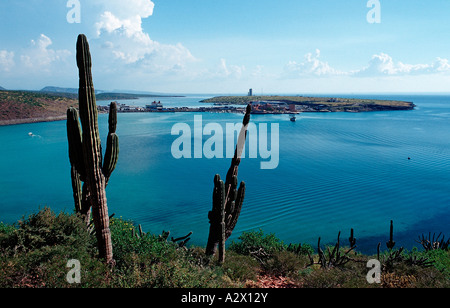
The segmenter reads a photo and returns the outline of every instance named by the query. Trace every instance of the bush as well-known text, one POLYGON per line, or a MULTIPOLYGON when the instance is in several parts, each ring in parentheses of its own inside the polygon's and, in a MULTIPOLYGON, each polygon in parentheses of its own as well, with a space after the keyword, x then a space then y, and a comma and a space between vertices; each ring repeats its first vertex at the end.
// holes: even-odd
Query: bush
POLYGON ((132 253, 143 256, 144 255, 153 257, 155 262, 160 261, 165 258, 174 258, 175 252, 175 246, 161 239, 157 236, 149 234, 138 235, 136 228, 132 222, 120 218, 118 219, 113 218, 110 225, 113 248, 114 258, 119 266, 126 256, 132 253))
POLYGON ((46 287, 50 288, 61 287, 66 288, 71 286, 66 279, 68 271, 67 262, 72 259, 76 259, 81 262, 85 285, 92 285, 91 281, 103 282, 107 268, 96 257, 96 240, 89 232, 83 220, 76 215, 70 215, 63 213, 57 215, 48 208, 44 208, 38 212, 18 222, 18 228, 8 227, 2 227, 0 234, 0 246, 2 254, 0 260, 0 287, 46 287))
POLYGON ((86 226, 81 218, 75 215, 70 215, 63 213, 57 215, 48 208, 44 208, 37 213, 30 215, 27 219, 23 218, 18 224, 18 229, 6 228, 7 232, 0 238, 0 247, 4 249, 12 249, 16 251, 26 252, 38 250, 45 247, 53 247, 59 245, 70 247, 82 248, 91 251, 95 246, 95 239, 90 235, 86 226))
POLYGON ((284 250, 286 248, 282 241, 281 241, 273 234, 264 235, 264 232, 260 229, 259 231, 243 232, 239 238, 240 242, 236 242, 232 241, 230 245, 229 249, 239 254, 244 255, 248 255, 261 249, 266 253, 271 254, 275 252, 284 250))

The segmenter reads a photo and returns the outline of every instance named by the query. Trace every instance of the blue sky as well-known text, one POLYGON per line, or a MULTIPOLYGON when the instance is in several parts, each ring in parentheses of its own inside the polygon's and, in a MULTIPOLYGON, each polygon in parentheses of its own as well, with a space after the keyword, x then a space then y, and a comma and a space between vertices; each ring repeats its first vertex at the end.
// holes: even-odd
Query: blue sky
POLYGON ((450 0, 421 1, 415 0, 379 0, 381 23, 368 23, 367 15, 375 6, 368 7, 368 0, 337 1, 333 0, 218 0, 78 0, 81 23, 69 23, 67 17, 73 6, 67 7, 69 0, 5 0, 0 2, 0 86, 10 89, 39 89, 45 86, 77 87, 78 79, 75 58, 75 44, 78 33, 85 33, 88 37, 94 62, 93 70, 95 88, 106 90, 132 90, 179 93, 217 93, 224 94, 245 93, 252 87, 256 94, 279 93, 296 94, 315 93, 450 92, 450 0))

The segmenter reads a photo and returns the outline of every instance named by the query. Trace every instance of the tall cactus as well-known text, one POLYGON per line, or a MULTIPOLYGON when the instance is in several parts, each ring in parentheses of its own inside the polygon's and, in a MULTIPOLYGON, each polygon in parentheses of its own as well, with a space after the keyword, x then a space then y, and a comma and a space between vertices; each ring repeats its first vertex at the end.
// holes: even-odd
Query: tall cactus
POLYGON ((395 241, 393 239, 393 222, 391 219, 390 226, 390 239, 386 244, 389 250, 392 250, 393 249, 395 245, 395 241))
POLYGON ((236 225, 241 212, 242 207, 245 195, 245 191, 246 187, 245 182, 241 182, 239 189, 237 188, 238 184, 237 176, 243 150, 244 149, 248 126, 250 121, 251 105, 248 105, 244 119, 243 124, 238 140, 234 157, 226 177, 226 184, 221 180, 220 175, 216 175, 214 179, 213 206, 212 211, 209 212, 208 216, 210 223, 210 231, 206 250, 206 254, 210 256, 214 255, 219 245, 219 260, 222 264, 225 259, 225 243, 231 235, 236 225))
POLYGON ((118 137, 115 132, 117 124, 117 110, 116 103, 111 103, 109 119, 109 130, 104 162, 102 155, 102 150, 98 127, 98 114, 91 70, 92 65, 88 42, 85 35, 79 35, 77 43, 77 63, 79 70, 80 83, 79 88, 79 108, 82 130, 78 121, 78 112, 73 108, 68 110, 67 124, 69 147, 69 156, 72 167, 72 179, 76 209, 89 217, 89 212, 91 207, 97 238, 100 257, 108 263, 113 262, 113 255, 106 194, 105 190, 110 177, 116 166, 118 160, 119 148, 118 137), (82 180, 84 183, 83 188, 80 189, 82 180), (80 199, 80 191, 82 195, 80 199))

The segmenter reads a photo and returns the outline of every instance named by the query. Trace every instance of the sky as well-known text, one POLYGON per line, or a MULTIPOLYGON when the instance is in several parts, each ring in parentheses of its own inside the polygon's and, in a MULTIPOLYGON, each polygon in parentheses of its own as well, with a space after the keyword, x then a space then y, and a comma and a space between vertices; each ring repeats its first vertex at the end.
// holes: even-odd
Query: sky
POLYGON ((88 37, 93 61, 94 85, 96 89, 108 91, 129 90, 168 93, 246 94, 251 87, 255 94, 389 93, 450 93, 450 0, 421 1, 415 0, 271 0, 126 0, 0 0, 0 86, 9 89, 38 90, 47 86, 78 88, 75 46, 78 34, 83 33, 88 37))

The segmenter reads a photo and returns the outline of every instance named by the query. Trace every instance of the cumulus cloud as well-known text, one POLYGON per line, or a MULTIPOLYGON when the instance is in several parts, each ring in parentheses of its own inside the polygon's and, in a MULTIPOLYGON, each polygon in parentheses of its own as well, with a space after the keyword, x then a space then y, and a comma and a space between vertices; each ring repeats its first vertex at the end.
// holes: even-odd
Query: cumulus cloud
POLYGON ((226 59, 222 58, 221 57, 219 65, 217 65, 216 69, 210 71, 210 77, 215 78, 228 78, 230 77, 236 79, 240 79, 245 71, 246 70, 245 66, 232 65, 228 65, 226 59))
POLYGON ((179 71, 183 69, 187 63, 197 61, 189 50, 180 43, 176 44, 165 44, 152 40, 149 33, 145 32, 142 26, 143 20, 153 15, 154 7, 154 3, 149 0, 133 0, 129 1, 113 0, 100 0, 102 10, 99 15, 98 20, 94 25, 97 38, 105 41, 102 46, 110 51, 111 55, 116 59, 127 65, 138 64, 149 70, 156 71, 179 71))
POLYGON ((15 64, 14 57, 14 52, 5 50, 0 50, 0 71, 8 72, 13 68, 15 64))
POLYGON ((320 59, 321 54, 320 50, 316 49, 315 53, 309 53, 305 55, 303 62, 299 63, 295 61, 290 61, 285 67, 283 73, 283 77, 288 78, 339 76, 372 77, 418 75, 444 73, 450 73, 450 64, 448 59, 438 58, 431 64, 409 64, 398 61, 396 63, 392 57, 385 53, 374 54, 366 67, 351 71, 340 71, 335 69, 326 62, 320 59))
POLYGON ((37 40, 31 40, 31 44, 30 48, 26 49, 20 57, 22 64, 29 68, 49 70, 52 63, 57 62, 65 61, 71 56, 71 52, 67 50, 56 50, 49 47, 52 45, 52 40, 42 33, 37 40))
POLYGON ((307 76, 326 76, 341 75, 345 73, 340 71, 339 71, 330 66, 327 62, 320 60, 321 53, 319 49, 316 49, 315 53, 309 53, 305 55, 303 62, 299 63, 295 61, 290 61, 285 67, 284 76, 289 78, 307 76))
POLYGON ((352 75, 364 77, 365 76, 384 76, 407 75, 413 75, 430 74, 450 72, 450 65, 448 59, 437 58, 435 62, 430 64, 407 64, 400 62, 395 63, 392 57, 384 53, 380 53, 373 56, 369 63, 369 65, 358 71, 352 72, 352 75))

